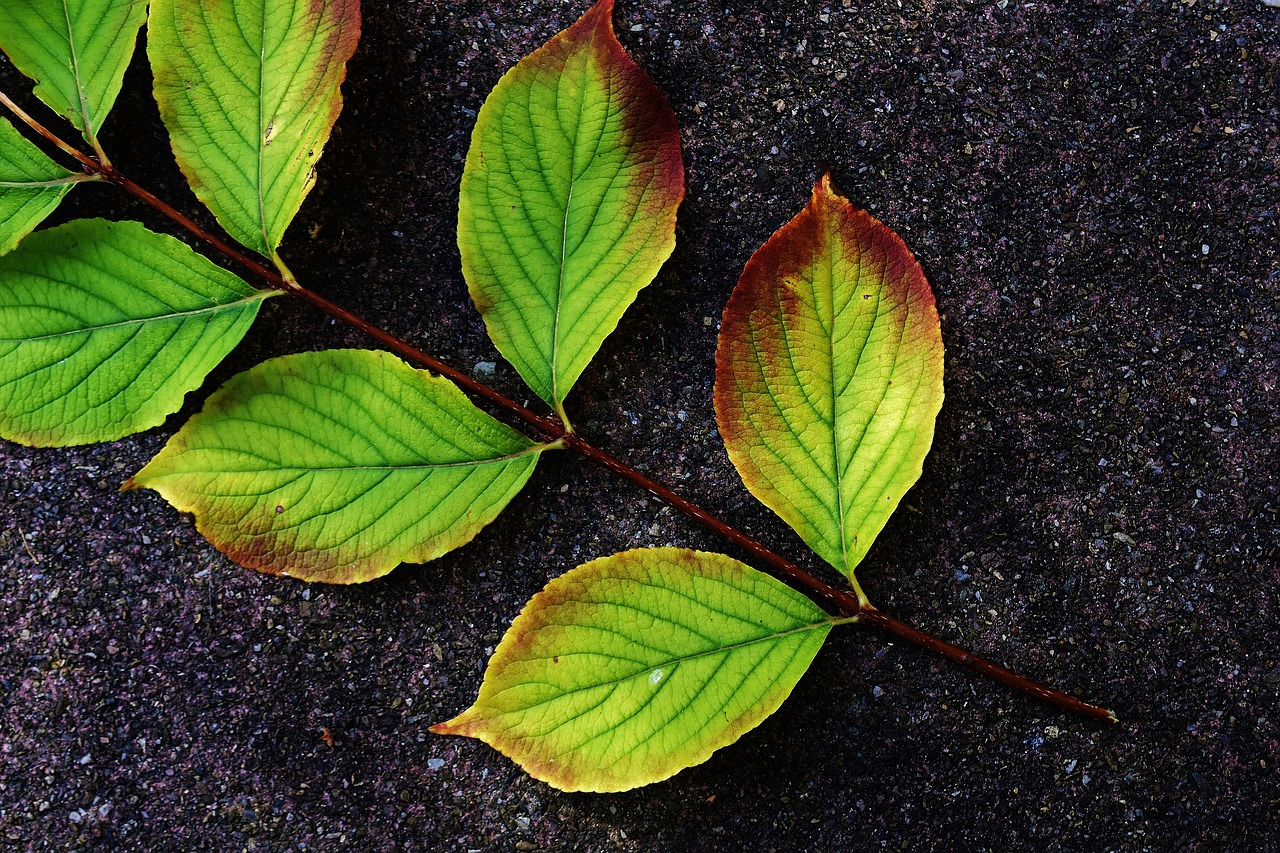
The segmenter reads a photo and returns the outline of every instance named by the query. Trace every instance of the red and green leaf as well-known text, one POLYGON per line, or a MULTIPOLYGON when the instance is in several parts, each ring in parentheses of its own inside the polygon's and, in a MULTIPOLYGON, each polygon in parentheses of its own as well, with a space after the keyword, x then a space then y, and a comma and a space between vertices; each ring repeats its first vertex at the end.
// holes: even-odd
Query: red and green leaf
POLYGON ((331 350, 273 358, 230 379, 125 488, 152 488, 181 511, 194 514, 199 531, 236 562, 262 571, 329 583, 356 583, 384 575, 402 561, 427 562, 469 541, 503 509, 527 481, 545 445, 537 445, 478 409, 449 380, 415 369, 386 352, 331 350))
POLYGON ((466 281, 496 346, 532 388, 563 417, 563 400, 638 292, 651 282, 673 249, 676 212, 684 193, 683 167, 674 115, 664 96, 618 42, 612 24, 613 0, 599 0, 582 18, 515 66, 500 80, 480 111, 461 181, 458 240, 466 281))
POLYGON ((834 192, 826 176, 815 186, 810 204, 751 257, 726 308, 717 350, 715 400, 717 421, 730 456, 750 491, 789 523, 817 553, 852 580, 854 570, 901 499, 921 473, 943 397, 943 352, 939 320, 932 292, 913 254, 893 231, 834 192))

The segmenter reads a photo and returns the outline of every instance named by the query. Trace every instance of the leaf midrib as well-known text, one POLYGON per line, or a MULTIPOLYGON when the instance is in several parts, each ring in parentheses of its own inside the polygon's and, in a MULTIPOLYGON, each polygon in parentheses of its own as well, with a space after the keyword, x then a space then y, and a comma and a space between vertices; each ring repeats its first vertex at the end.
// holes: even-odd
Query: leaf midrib
POLYGON ((263 243, 268 252, 275 252, 268 232, 266 220, 264 183, 265 133, 264 113, 267 37, 267 15, 264 3, 261 8, 261 22, 260 35, 257 101, 257 134, 255 139, 256 157, 255 193, 257 198, 258 208, 259 228, 263 243))
POLYGON ((16 181, 0 180, 0 189, 13 189, 18 190, 59 188, 92 179, 82 173, 75 173, 65 177, 40 181, 16 181))
MULTIPOLYGON (((834 483, 837 501, 837 525, 839 529, 842 570, 848 576, 853 569, 849 564, 849 547, 846 529, 846 512, 843 488, 844 471, 840 456, 839 434, 841 393, 837 388, 836 375, 836 332, 835 287, 836 264, 835 251, 840 240, 839 233, 833 234, 827 218, 823 217, 824 236, 828 243, 825 253, 827 257, 827 285, 829 330, 827 335, 828 343, 828 373, 830 381, 832 422, 832 458, 834 483)), ((853 291, 857 293, 857 283, 853 291)))
MULTIPOLYGON (((618 685, 642 675, 650 674, 655 670, 722 653, 727 653, 761 643, 779 640, 795 634, 854 621, 855 617, 832 617, 828 616, 819 621, 721 646, 648 664, 625 675, 596 682, 588 685, 576 686, 572 689, 563 691, 557 695, 530 705, 522 705, 520 711, 511 713, 526 713, 529 709, 552 703, 572 695, 610 685, 618 685)), ((526 678, 518 684, 514 684, 492 697, 490 701, 508 690, 539 683, 558 688, 558 684, 526 678)), ((603 654, 608 652, 564 652, 553 657, 565 658, 580 653, 603 654)), ((534 660, 550 660, 545 657, 534 660)), ((665 673, 664 678, 671 674, 665 673)))
POLYGON ((62 0, 62 4, 67 31, 67 36, 71 62, 71 69, 76 88, 77 99, 84 132, 87 138, 96 150, 98 145, 89 112, 87 95, 84 90, 80 69, 70 11, 66 0, 62 0))
POLYGON ((587 75, 587 63, 583 62, 582 89, 579 94, 578 113, 572 137, 569 141, 571 150, 569 183, 562 220, 561 248, 559 260, 552 331, 551 370, 551 387, 553 404, 559 407, 561 403, 558 386, 559 373, 560 323, 562 311, 565 280, 565 267, 567 259, 567 242, 569 218, 572 207, 574 190, 577 180, 577 144, 581 131, 583 118, 585 111, 587 75))
MULTIPOLYGON (((172 473, 156 476, 156 480, 200 475, 223 476, 238 474, 259 475, 263 473, 286 472, 313 473, 360 471, 402 471, 429 470, 481 466, 509 462, 546 449, 544 445, 535 446, 502 456, 454 462, 407 464, 328 466, 273 465, 269 467, 231 471, 225 470, 183 469, 172 473)), ((187 451, 204 450, 210 452, 224 451, 228 448, 191 448, 187 451)))
MULTIPOLYGON (((17 338, 0 338, 0 343, 24 343, 99 332, 111 329, 122 328, 149 323, 193 317, 203 314, 229 310, 277 295, 278 291, 259 291, 254 294, 232 302, 190 310, 139 318, 132 318, 111 323, 106 323, 42 335, 17 338)), ((31 306, 36 307, 48 308, 53 306, 31 306)))

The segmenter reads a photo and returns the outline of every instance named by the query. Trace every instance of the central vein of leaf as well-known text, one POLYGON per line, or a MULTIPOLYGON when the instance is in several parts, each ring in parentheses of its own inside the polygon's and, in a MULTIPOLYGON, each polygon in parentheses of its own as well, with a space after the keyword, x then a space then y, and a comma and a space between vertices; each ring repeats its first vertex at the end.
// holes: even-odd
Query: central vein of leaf
POLYGON ((67 31, 68 44, 71 61, 71 69, 76 88, 78 104, 84 132, 96 150, 98 146, 89 113, 88 99, 83 87, 70 11, 67 4, 67 0, 63 0, 62 4, 67 31))
POLYGON ((560 324, 565 286, 565 275, 568 252, 568 235, 570 218, 577 175, 578 139, 581 134, 586 105, 586 99, 589 76, 588 62, 583 62, 581 87, 578 93, 578 111, 576 123, 572 134, 568 140, 571 150, 569 180, 562 222, 562 241, 557 282, 552 337, 551 369, 552 399, 562 420, 566 422, 558 388, 558 356, 560 337, 560 324))
MULTIPOLYGON (((726 653, 764 643, 775 642, 796 634, 855 621, 858 617, 828 617, 819 621, 725 645, 718 646, 689 654, 651 662, 626 674, 578 687, 568 692, 575 693, 597 688, 609 684, 618 684, 637 677, 648 677, 654 669, 668 667, 718 654, 726 653)), ((535 707, 555 701, 561 697, 557 696, 523 707, 519 713, 523 713, 529 708, 535 707)), ((566 652, 559 652, 562 657, 566 652)))
POLYGON ((65 177, 42 181, 16 181, 0 180, 0 189, 34 189, 60 187, 92 179, 83 173, 76 173, 65 177))
MULTIPOLYGON (((408 471, 474 467, 509 462, 546 449, 546 445, 536 445, 526 449, 496 457, 448 462, 432 462, 401 464, 326 466, 309 466, 269 464, 269 471, 274 472, 297 472, 314 473, 360 471, 408 471)), ((240 473, 259 474, 265 469, 255 469, 242 471, 214 470, 202 470, 185 468, 168 475, 160 474, 154 479, 159 480, 166 476, 183 477, 199 474, 214 475, 220 476, 240 473)), ((221 450, 226 448, 207 448, 211 450, 221 450)))
POLYGON ((271 243, 268 233, 265 210, 264 167, 266 123, 265 110, 265 74, 267 43, 267 12, 264 3, 261 9, 261 20, 257 99, 258 122, 256 143, 256 190, 260 229, 264 245, 268 253, 272 252, 275 248, 271 243))
POLYGON ((824 319, 828 329, 828 373, 831 391, 833 473, 837 504, 837 525, 839 530, 842 568, 846 575, 850 575, 850 568, 848 563, 849 547, 845 521, 846 515, 842 482, 844 473, 840 454, 839 413, 840 393, 837 386, 836 365, 836 320, 835 297, 836 262, 835 253, 840 247, 839 236, 831 234, 824 217, 823 236, 827 244, 822 248, 827 259, 826 304, 827 315, 824 319))
POLYGON ((274 296, 279 295, 280 291, 259 291, 251 295, 231 302, 189 310, 129 319, 114 322, 86 326, 53 333, 15 338, 0 338, 0 342, 9 343, 23 343, 102 331, 115 328, 122 328, 166 320, 182 319, 229 310, 274 296))

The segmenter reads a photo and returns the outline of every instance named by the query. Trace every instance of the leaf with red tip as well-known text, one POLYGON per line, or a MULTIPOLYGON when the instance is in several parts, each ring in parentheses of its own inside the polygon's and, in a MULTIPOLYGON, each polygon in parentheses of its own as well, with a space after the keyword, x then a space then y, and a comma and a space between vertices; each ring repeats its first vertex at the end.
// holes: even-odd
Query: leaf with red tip
POLYGON ((664 97, 618 42, 612 27, 613 0, 599 0, 581 19, 520 62, 500 80, 479 112, 462 178, 458 238, 465 278, 494 343, 534 391, 563 417, 563 400, 638 292, 651 282, 673 249, 676 212, 684 193, 683 168, 674 114, 664 97))
POLYGON ((589 562, 552 581, 525 606, 492 656, 476 703, 455 719, 432 727, 432 732, 477 737, 512 758, 532 776, 566 791, 620 791, 655 782, 708 759, 714 751, 735 741, 775 711, 808 668, 833 625, 852 620, 828 616, 800 593, 728 556, 676 548, 636 549, 589 562))
POLYGON ((815 186, 810 204, 751 257, 726 307, 717 350, 715 398, 717 421, 730 457, 751 492, 788 522, 816 552, 853 581, 854 570, 907 490, 920 476, 943 397, 943 351, 938 314, 930 287, 911 252, 893 231, 834 192, 826 176, 815 186))

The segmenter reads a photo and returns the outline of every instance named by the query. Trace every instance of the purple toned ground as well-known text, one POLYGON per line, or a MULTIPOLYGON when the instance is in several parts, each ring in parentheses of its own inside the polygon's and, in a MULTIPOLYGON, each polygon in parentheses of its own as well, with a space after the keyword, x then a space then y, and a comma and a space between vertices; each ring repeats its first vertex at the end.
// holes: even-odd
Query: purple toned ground
MULTIPOLYGON (((616 796, 565 795, 533 781, 481 743, 427 733, 473 700, 487 654, 522 603, 548 579, 589 558, 649 543, 721 548, 711 536, 574 457, 548 458, 511 510, 462 551, 358 588, 323 588, 258 575, 230 564, 154 494, 116 492, 221 380, 269 355, 366 341, 302 308, 272 300, 249 338, 165 427, 106 446, 54 451, 0 445, 0 844, 16 850, 745 850, 1256 850, 1272 848, 1280 800, 1280 555, 1280 251, 1280 11, 1254 2, 1048 3, 837 0, 829 5, 623 0, 616 19, 623 40, 670 98, 683 130, 689 186, 675 257, 629 313, 569 402, 583 433, 812 567, 797 539, 744 492, 714 430, 710 394, 717 318, 747 256, 806 201, 811 183, 828 167, 843 190, 902 234, 930 275, 943 316, 948 396, 924 475, 873 550, 859 576, 881 608, 1026 673, 1118 709, 1122 723, 1104 727, 1069 718, 866 630, 838 631, 780 713, 706 764, 644 789, 616 796)), ((370 2, 339 128, 284 253, 311 286, 464 369, 496 361, 496 386, 523 394, 468 303, 453 239, 457 185, 475 109, 503 70, 582 12, 581 3, 370 2)), ((161 137, 143 65, 136 64, 104 140, 119 167, 194 211, 161 137)), ((67 214, 136 217, 162 225, 103 186, 81 189, 67 214)), ((0 60, 4 89, 27 91, 0 60)))

